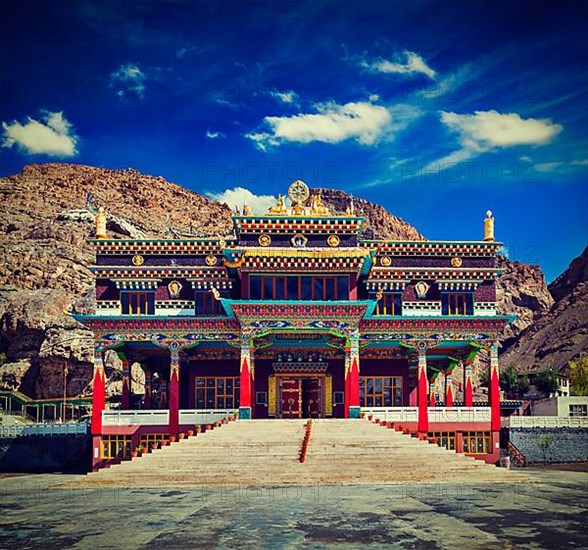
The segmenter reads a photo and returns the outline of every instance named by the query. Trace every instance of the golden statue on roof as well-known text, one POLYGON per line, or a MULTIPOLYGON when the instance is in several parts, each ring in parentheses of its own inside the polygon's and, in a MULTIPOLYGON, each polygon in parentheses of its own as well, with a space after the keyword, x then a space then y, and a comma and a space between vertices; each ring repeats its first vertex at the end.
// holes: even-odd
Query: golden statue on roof
POLYGON ((313 195, 311 201, 311 213, 314 215, 329 215, 330 213, 329 209, 326 207, 322 201, 322 198, 319 193, 318 195, 313 195))
POLYGON ((285 206, 284 196, 279 194, 278 193, 278 197, 277 202, 275 206, 269 208, 268 213, 271 214, 283 215, 287 213, 287 210, 285 206))

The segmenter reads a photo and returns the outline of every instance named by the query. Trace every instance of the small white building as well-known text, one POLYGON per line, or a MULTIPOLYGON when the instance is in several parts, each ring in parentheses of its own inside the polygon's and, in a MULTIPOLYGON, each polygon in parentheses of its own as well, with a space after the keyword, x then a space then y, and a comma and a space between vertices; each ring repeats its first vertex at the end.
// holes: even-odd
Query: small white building
POLYGON ((569 394, 565 396, 556 396, 545 399, 537 400, 532 403, 532 415, 537 416, 577 417, 588 417, 588 397, 582 396, 569 396, 569 394))

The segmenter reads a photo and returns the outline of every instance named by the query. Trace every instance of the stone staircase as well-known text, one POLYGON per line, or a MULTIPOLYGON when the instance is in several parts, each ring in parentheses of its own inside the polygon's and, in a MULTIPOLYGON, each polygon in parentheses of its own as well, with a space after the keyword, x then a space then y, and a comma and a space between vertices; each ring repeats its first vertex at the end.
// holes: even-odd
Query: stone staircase
POLYGON ((495 467, 474 459, 363 420, 329 420, 314 420, 305 463, 299 461, 300 448, 305 432, 306 420, 252 420, 232 422, 196 437, 185 439, 141 457, 90 474, 72 483, 76 485, 116 485, 124 487, 196 487, 225 485, 230 486, 343 485, 439 482, 474 483, 528 481, 526 475, 495 467))

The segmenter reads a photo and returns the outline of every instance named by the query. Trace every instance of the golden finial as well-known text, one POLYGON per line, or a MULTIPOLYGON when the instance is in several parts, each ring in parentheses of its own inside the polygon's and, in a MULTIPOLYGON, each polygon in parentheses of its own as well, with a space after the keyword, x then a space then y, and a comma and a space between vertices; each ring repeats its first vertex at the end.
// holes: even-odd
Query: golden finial
POLYGON ((99 239, 107 239, 106 228, 106 213, 104 207, 100 206, 96 215, 95 222, 95 237, 99 239))
POLYGON ((486 218, 484 221, 484 241, 495 241, 494 232, 494 218, 492 217, 492 213, 489 209, 486 214, 486 218))

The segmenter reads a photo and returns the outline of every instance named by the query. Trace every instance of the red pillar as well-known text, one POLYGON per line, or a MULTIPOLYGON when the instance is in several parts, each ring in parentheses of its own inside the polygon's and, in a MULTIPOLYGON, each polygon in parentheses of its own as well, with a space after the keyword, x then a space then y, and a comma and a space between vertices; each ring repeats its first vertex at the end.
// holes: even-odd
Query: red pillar
POLYGON ((349 336, 349 344, 345 350, 345 418, 360 418, 360 408, 359 373, 360 369, 359 358, 359 333, 356 331, 349 336))
POLYGON ((498 351, 498 343, 496 343, 490 348, 489 383, 489 402, 491 410, 491 431, 499 431, 501 426, 500 415, 500 397, 499 374, 498 351))
POLYGON ((179 349, 172 349, 170 351, 170 369, 169 392, 169 425, 168 432, 171 434, 177 434, 179 430, 179 384, 180 370, 179 349))
POLYGON ((252 390, 251 363, 251 351, 249 343, 242 343, 241 350, 240 381, 240 392, 239 415, 239 419, 250 419, 252 416, 252 404, 251 400, 252 390))
POLYGON ((92 407, 92 412, 91 431, 92 435, 102 435, 102 413, 105 408, 105 376, 103 358, 103 349, 99 347, 95 347, 94 354, 93 394, 92 407))
POLYGON ((472 368, 471 364, 466 364, 464 368, 465 381, 464 386, 464 406, 469 407, 473 407, 473 396, 472 373, 472 368))
POLYGON ((124 411, 130 409, 131 403, 131 392, 130 369, 130 362, 126 360, 123 360, 122 363, 123 366, 122 371, 123 376, 122 383, 121 407, 124 411))
POLYGON ((445 376, 446 389, 445 402, 445 406, 448 407, 452 407, 453 405, 453 386, 451 373, 446 373, 445 376))
POLYGON ((418 432, 422 434, 428 433, 428 405, 427 401, 428 393, 427 389, 426 354, 426 346, 424 345, 417 346, 418 356, 418 432))

